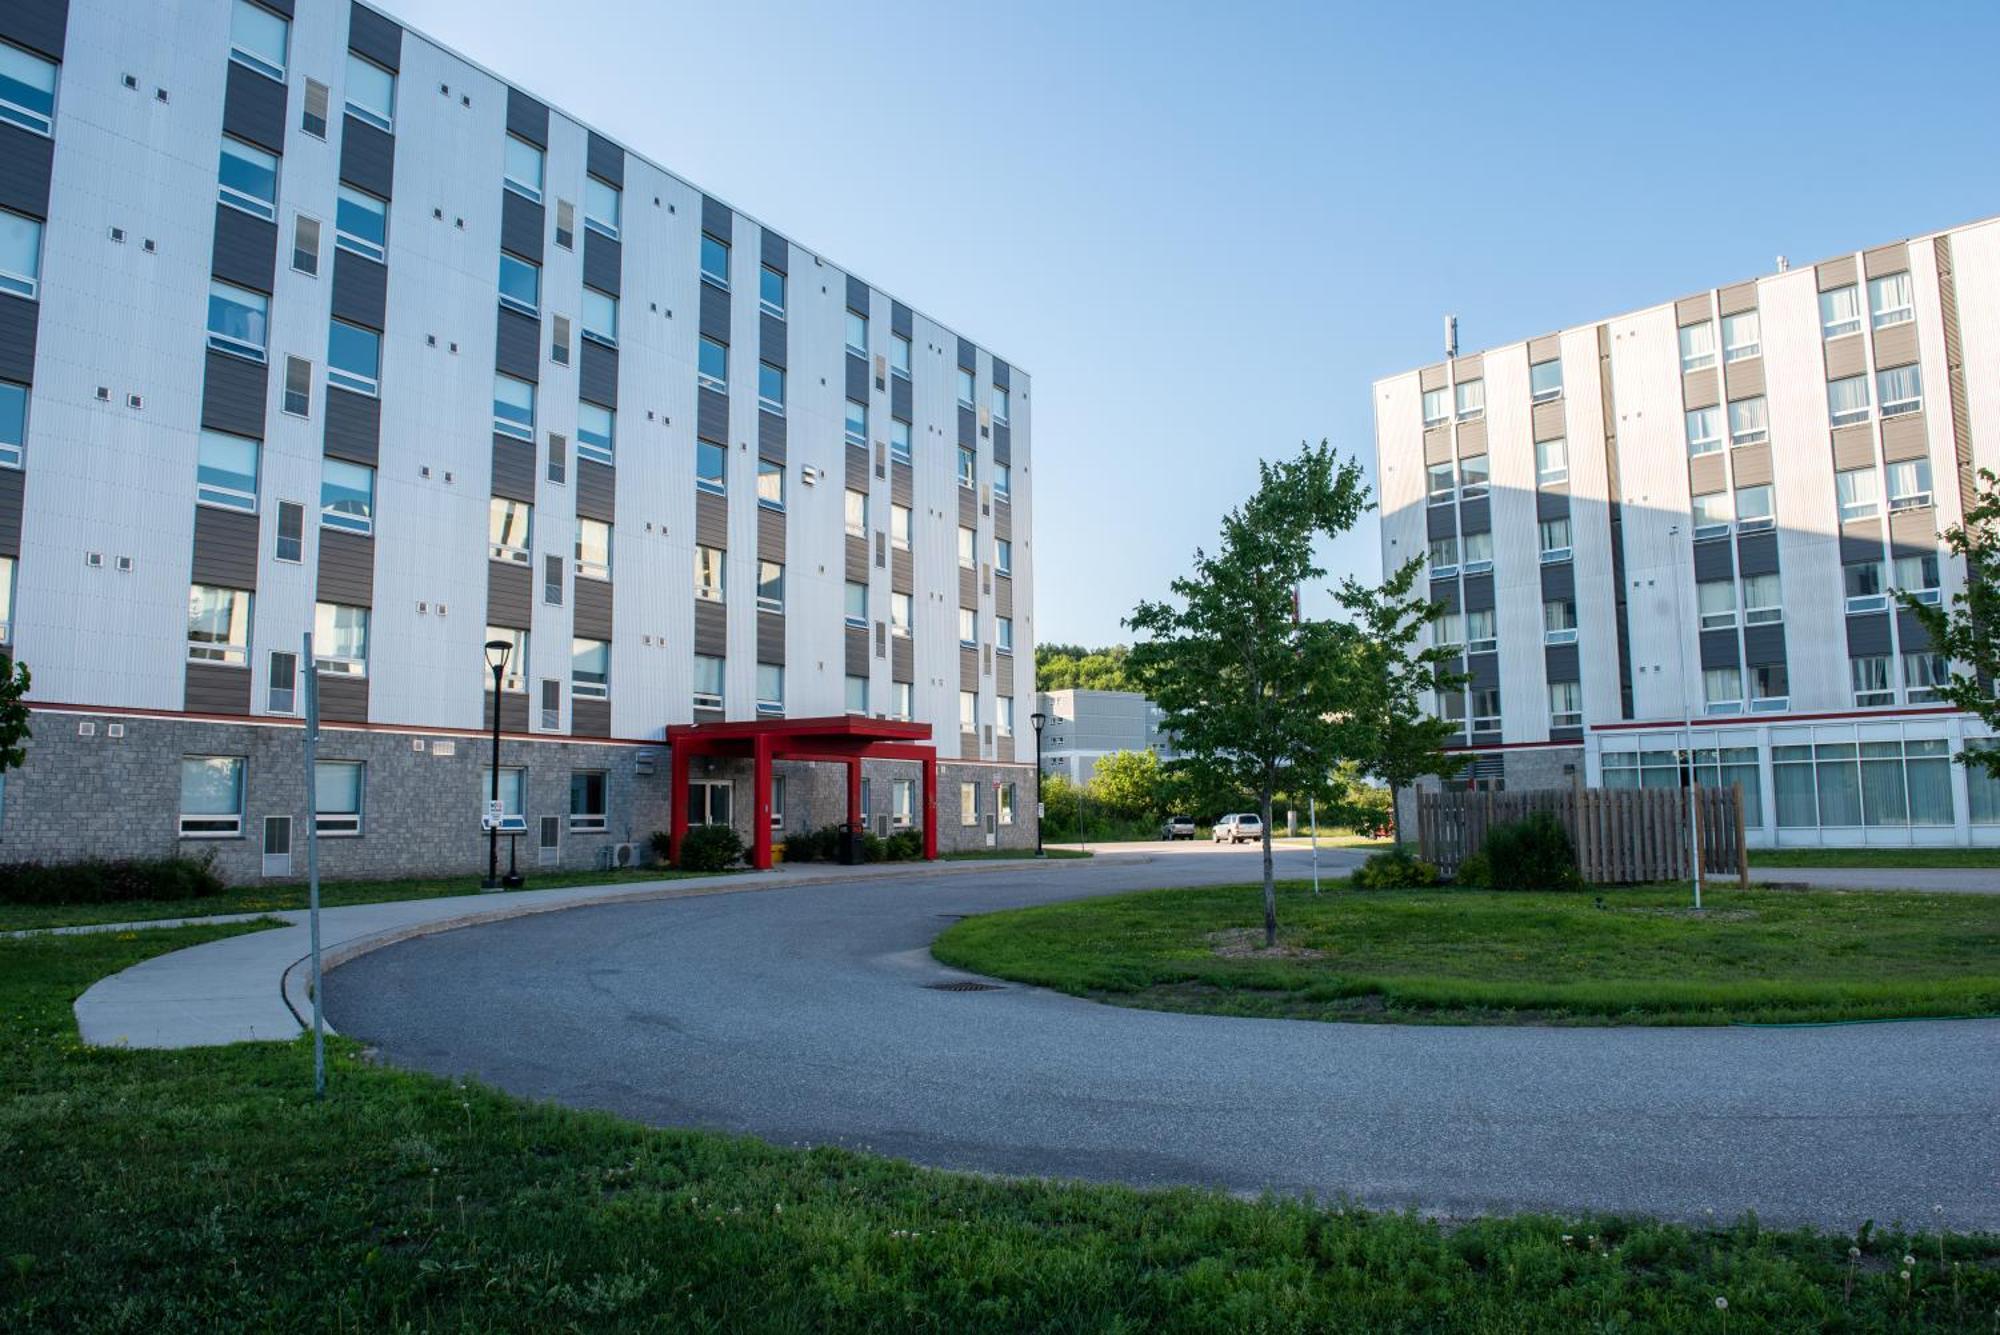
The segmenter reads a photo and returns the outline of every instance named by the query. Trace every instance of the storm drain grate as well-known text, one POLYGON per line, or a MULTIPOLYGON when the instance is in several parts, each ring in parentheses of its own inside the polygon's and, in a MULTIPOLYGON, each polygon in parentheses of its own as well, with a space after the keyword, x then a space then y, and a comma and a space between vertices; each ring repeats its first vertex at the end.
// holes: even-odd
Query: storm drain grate
POLYGON ((1001 985, 969 980, 955 980, 924 985, 930 990, 961 993, 994 990, 1003 990, 1001 985))

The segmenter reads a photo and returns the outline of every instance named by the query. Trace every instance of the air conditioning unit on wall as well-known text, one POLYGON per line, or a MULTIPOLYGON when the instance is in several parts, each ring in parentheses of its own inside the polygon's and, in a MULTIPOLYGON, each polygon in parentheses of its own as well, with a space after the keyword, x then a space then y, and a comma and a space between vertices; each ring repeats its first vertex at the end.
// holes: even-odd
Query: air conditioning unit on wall
POLYGON ((598 851, 597 865, 600 870, 604 870, 633 867, 640 863, 640 845, 631 841, 602 846, 598 851))

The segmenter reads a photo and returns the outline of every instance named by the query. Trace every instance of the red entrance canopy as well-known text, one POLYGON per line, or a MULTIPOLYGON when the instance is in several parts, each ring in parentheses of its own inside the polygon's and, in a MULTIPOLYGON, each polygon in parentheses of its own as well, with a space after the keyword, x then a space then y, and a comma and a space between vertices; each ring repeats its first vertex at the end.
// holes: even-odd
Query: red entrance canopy
POLYGON ((754 771, 752 866, 767 870, 772 864, 770 814, 772 761, 780 759, 841 764, 847 766, 848 824, 859 821, 861 769, 864 759, 900 760, 922 764, 922 824, 926 859, 936 859, 936 753, 929 724, 846 715, 822 718, 780 718, 669 725, 665 731, 671 758, 671 859, 677 866, 687 826, 687 800, 691 759, 697 755, 751 758, 754 771))

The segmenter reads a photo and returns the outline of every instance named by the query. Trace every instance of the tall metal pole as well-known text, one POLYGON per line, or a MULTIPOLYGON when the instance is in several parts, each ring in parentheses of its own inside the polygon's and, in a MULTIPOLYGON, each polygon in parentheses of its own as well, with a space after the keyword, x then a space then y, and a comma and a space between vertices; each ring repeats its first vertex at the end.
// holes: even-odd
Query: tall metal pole
POLYGON ((1313 880, 1314 894, 1320 894, 1319 850, 1316 811, 1316 794, 1309 794, 1309 819, 1311 826, 1311 837, 1313 880))
MULTIPOLYGON (((1677 571, 1673 581, 1675 604, 1674 631, 1677 660, 1678 687, 1683 705, 1684 752, 1687 764, 1686 781, 1683 791, 1688 810, 1688 843, 1692 870, 1693 908, 1698 911, 1702 908, 1702 872, 1699 843, 1696 830, 1695 779, 1696 775, 1691 716, 1691 702, 1685 664, 1685 627, 1681 593, 1682 573, 1677 571)), ((1692 535, 1690 531, 1688 548, 1690 559, 1685 569, 1692 570, 1692 535)), ((1680 525, 1670 527, 1670 536, 1679 536, 1680 525)), ((1678 543, 1675 554, 1678 565, 1678 543)))
POLYGON ((1033 718, 1035 738, 1036 766, 1037 774, 1035 789, 1037 809, 1037 834, 1036 857, 1041 858, 1045 857, 1043 834, 1042 777, 1042 742, 1043 720, 1038 712, 1033 718))
MULTIPOLYGON (((496 663, 492 665, 493 680, 493 714, 490 797, 493 806, 490 811, 497 811, 497 805, 500 800, 499 779, 500 757, 500 696, 504 667, 504 663, 496 663)), ((490 890, 499 888, 497 851, 500 820, 490 814, 489 835, 489 873, 483 888, 490 890)))
POLYGON ((316 1099, 323 1099, 326 1085, 322 991, 320 901, 320 888, 317 854, 316 756, 319 722, 316 661, 314 657, 312 632, 308 631, 303 637, 300 663, 305 674, 304 776, 306 799, 306 843, 309 892, 310 951, 311 960, 310 973, 314 1038, 314 1090, 316 1099))

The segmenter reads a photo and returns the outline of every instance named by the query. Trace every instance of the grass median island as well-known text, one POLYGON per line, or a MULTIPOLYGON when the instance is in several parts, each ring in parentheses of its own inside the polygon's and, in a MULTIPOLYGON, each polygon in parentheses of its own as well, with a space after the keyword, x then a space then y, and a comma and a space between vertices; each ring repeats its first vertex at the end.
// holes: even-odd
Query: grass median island
POLYGON ((1349 1021, 1602 1024, 1790 1023, 2000 1013, 2000 896, 1828 891, 1710 890, 1702 914, 1690 912, 1686 888, 1538 894, 1454 890, 1354 891, 1339 883, 1317 897, 1305 883, 1280 885, 1280 948, 1263 952, 1258 886, 1142 892, 983 915, 955 924, 933 943, 936 958, 956 967, 1134 1007, 1247 1016, 1349 1021))
POLYGON ((2000 1298, 2000 1236, 1874 1234, 1863 1238, 1762 1230, 1753 1221, 1711 1230, 1615 1219, 1497 1218, 1448 1227, 1413 1218, 1205 1193, 997 1180, 933 1172, 843 1151, 796 1151, 709 1133, 662 1131, 371 1065, 345 1040, 330 1041, 330 1097, 310 1099, 310 1043, 252 1044, 174 1053, 80 1048, 69 1004, 91 981, 152 955, 251 929, 236 925, 0 941, 0 1329, 704 1329, 708 1330, 1331 1329, 1718 1329, 1715 1298, 1727 1298, 1730 1331, 1928 1327, 1988 1330, 2000 1298))

